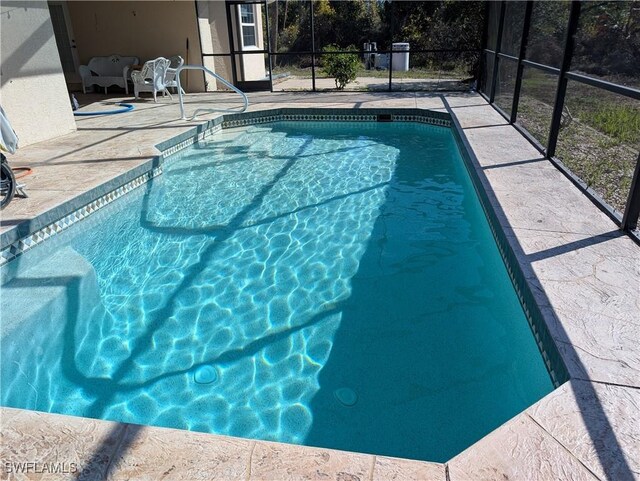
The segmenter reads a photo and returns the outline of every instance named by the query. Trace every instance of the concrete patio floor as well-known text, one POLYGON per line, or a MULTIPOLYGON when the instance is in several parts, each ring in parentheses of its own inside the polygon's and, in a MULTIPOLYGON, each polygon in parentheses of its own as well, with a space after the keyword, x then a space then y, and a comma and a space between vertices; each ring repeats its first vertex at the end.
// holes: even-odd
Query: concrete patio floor
MULTIPOLYGON (((640 479, 640 277, 640 247, 626 236, 567 179, 477 94, 382 93, 322 93, 252 94, 250 111, 286 107, 365 108, 369 107, 422 108, 449 112, 458 122, 477 159, 477 172, 571 376, 571 380, 445 464, 422 462, 119 423, 7 408, 0 408, 2 479, 13 479, 5 463, 30 462, 75 462, 78 470, 67 477, 83 479, 334 479, 338 480, 403 479, 445 480, 494 479, 640 479)), ((34 229, 61 216, 64 203, 149 162, 159 154, 154 145, 192 129, 195 124, 179 120, 177 101, 166 98, 155 104, 150 100, 137 101, 134 112, 112 116, 77 118, 78 132, 21 149, 9 160, 13 166, 30 165, 35 173, 24 179, 30 198, 16 199, 1 215, 2 248, 17 239, 19 224, 34 229)), ((239 105, 235 97, 225 94, 201 94, 188 96, 188 110, 207 105, 221 108, 239 105)), ((14 479, 59 479, 57 475, 30 472, 14 479)))

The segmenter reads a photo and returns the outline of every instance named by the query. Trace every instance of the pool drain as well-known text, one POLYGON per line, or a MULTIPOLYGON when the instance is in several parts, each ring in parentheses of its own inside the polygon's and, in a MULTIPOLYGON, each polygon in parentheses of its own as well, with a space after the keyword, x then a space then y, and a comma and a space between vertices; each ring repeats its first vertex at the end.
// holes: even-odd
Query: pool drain
POLYGON ((203 384, 209 384, 215 382, 218 378, 218 373, 216 369, 212 366, 208 365, 204 365, 196 369, 194 375, 194 379, 196 383, 203 384))
POLYGON ((358 397, 355 391, 349 388, 340 388, 336 390, 335 389, 334 394, 337 400, 342 404, 346 406, 351 406, 355 405, 358 400, 358 397))

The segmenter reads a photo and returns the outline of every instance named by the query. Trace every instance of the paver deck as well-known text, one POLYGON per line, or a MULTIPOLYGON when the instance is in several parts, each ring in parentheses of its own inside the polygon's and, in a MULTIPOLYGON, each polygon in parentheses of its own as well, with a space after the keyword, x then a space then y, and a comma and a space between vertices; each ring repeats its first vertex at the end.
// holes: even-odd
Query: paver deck
MULTIPOLYGON (((285 107, 377 107, 422 108, 452 112, 475 155, 475 167, 569 371, 571 380, 519 415, 443 465, 360 454, 131 425, 5 408, 0 409, 2 479, 60 479, 60 475, 8 473, 8 463, 75 463, 76 471, 67 477, 85 479, 421 479, 429 480, 502 479, 640 479, 640 247, 616 229, 615 225, 479 96, 471 94, 430 95, 410 93, 314 94, 251 94, 251 110, 285 107)), ((29 164, 36 172, 25 179, 31 198, 15 200, 2 214, 2 232, 7 232, 70 199, 142 165, 158 154, 153 145, 190 129, 194 124, 178 120, 178 106, 165 98, 158 103, 140 102, 131 114, 79 119, 77 133, 21 149, 12 161, 13 165, 29 164)), ((189 108, 205 103, 230 106, 238 103, 224 94, 190 96, 189 108)))

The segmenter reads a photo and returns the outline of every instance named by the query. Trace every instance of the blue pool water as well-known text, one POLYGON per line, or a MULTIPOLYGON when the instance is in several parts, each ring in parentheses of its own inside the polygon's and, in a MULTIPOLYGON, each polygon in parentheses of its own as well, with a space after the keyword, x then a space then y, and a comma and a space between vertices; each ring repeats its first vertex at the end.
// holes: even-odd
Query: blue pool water
POLYGON ((163 175, 13 261, 3 269, 1 399, 4 406, 444 462, 554 389, 449 129, 408 123, 276 123, 224 131, 169 160, 163 175))

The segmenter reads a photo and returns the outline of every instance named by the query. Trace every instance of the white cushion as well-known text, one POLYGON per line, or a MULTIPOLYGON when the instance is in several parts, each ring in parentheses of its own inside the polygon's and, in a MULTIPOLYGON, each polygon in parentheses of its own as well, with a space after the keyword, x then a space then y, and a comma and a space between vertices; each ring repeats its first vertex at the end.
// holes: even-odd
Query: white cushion
POLYGON ((123 70, 126 66, 139 63, 139 58, 132 56, 126 56, 112 55, 107 57, 93 57, 88 64, 89 69, 100 77, 120 77, 122 80, 123 70))

